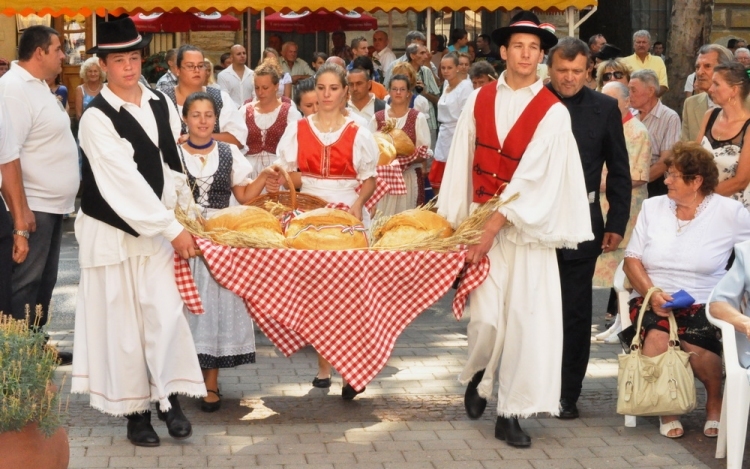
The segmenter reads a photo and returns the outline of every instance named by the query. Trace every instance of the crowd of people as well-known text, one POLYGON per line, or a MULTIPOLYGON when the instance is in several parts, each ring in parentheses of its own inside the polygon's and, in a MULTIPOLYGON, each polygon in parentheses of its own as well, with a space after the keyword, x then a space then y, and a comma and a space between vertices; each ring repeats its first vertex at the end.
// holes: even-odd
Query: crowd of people
MULTIPOLYGON (((466 252, 468 264, 490 257, 489 278, 471 293, 468 358, 458 380, 467 385, 464 402, 468 417, 480 418, 495 387, 499 386, 495 436, 518 448, 532 444, 518 420, 541 412, 568 419, 579 418, 578 402, 589 359, 593 285, 611 288, 615 270, 621 262, 632 284, 631 315, 635 315, 652 285, 665 290, 652 296, 645 322, 643 354, 656 356, 668 346, 667 313, 675 313, 682 347, 691 353, 691 365, 707 391, 705 436, 716 437, 721 406, 721 343, 704 310, 711 291, 725 274, 734 245, 750 238, 750 146, 743 141, 750 122, 750 53, 743 42, 700 47, 681 117, 659 99, 669 87, 664 47, 643 30, 633 34, 633 54, 625 57, 599 33, 588 40, 555 37, 554 28, 524 10, 506 26, 472 40, 465 29, 454 29, 448 38, 433 36, 429 51, 425 34, 412 30, 405 36, 404 54, 397 58, 384 31, 375 31, 372 46, 364 37, 333 33, 333 49, 300 59, 298 45, 273 34, 256 67, 250 68, 246 49, 237 43, 214 65, 199 47, 187 44, 165 53, 169 69, 152 87, 141 75, 142 51, 150 42, 129 19, 99 24, 94 55, 82 64, 74 99, 80 129, 75 139, 67 110, 68 92, 56 82, 64 55, 57 31, 40 25, 26 29, 19 40, 18 58, 0 80, 0 171, 4 204, 0 204, 0 310, 24 319, 30 306, 44 327, 57 274, 64 215, 72 213, 80 182, 82 204, 75 221, 81 275, 76 312, 74 354, 59 353, 60 363, 73 363, 72 392, 88 393, 94 409, 127 418, 128 439, 137 446, 157 446, 160 440, 150 423, 152 401, 173 438, 188 438, 193 431, 176 395, 199 396, 203 412, 221 409, 220 369, 255 362, 254 328, 241 298, 218 285, 202 262, 189 261, 207 315, 185 314, 172 269, 174 252, 189 260, 197 255, 194 240, 175 218, 174 207, 194 202, 206 216, 269 191, 297 190, 346 207, 368 228, 376 211, 365 208, 377 185, 378 147, 372 134, 389 122, 406 133, 417 149, 403 169, 406 195, 387 194, 376 208, 387 216, 414 208, 436 195, 438 212, 455 226, 496 195, 503 203, 482 228, 482 238, 466 252), (689 308, 664 307, 676 290, 685 289, 697 302, 689 308), (285 170, 294 188, 279 176, 285 170)), ((330 388, 334 371, 322 355, 311 386, 330 388)), ((684 433, 677 416, 663 416, 659 432, 672 439, 684 433)), ((363 391, 343 382, 342 397, 348 401, 363 391)), ((618 314, 613 296, 608 312, 618 314)))

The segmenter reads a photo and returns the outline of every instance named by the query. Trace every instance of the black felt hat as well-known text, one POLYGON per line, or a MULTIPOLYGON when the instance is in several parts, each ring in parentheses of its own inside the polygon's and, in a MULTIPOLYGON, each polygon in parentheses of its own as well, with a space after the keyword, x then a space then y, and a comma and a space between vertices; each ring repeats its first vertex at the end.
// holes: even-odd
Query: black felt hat
POLYGON ((98 23, 96 32, 97 45, 87 51, 88 54, 126 52, 139 50, 148 46, 152 38, 150 34, 146 35, 142 35, 138 32, 134 23, 131 18, 125 18, 120 20, 98 23))
POLYGON ((604 61, 610 60, 615 58, 622 57, 622 51, 614 45, 606 44, 602 46, 599 52, 595 53, 593 56, 598 59, 604 61))
POLYGON ((509 26, 499 28, 493 31, 491 35, 494 42, 499 46, 506 45, 511 35, 515 33, 524 33, 537 35, 541 40, 541 45, 543 49, 548 49, 556 45, 558 40, 554 33, 556 28, 551 24, 547 23, 541 23, 537 16, 532 12, 524 10, 514 16, 511 20, 509 26))

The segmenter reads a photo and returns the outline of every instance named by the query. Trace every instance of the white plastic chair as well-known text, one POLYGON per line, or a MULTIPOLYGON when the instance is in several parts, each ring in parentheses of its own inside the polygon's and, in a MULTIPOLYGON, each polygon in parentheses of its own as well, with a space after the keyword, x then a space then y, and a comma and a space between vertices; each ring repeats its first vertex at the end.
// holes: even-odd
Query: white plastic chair
MULTIPOLYGON (((632 324, 630 317, 629 306, 628 302, 630 294, 631 287, 623 269, 624 265, 624 259, 618 265, 614 274, 613 283, 617 298, 618 306, 618 320, 620 324, 619 330, 624 330, 632 324)), ((625 415, 625 427, 636 427, 636 416, 625 415)))
POLYGON ((747 431, 748 417, 750 410, 750 381, 748 377, 748 371, 739 364, 738 343, 747 349, 750 349, 746 335, 738 333, 732 325, 722 320, 711 317, 708 303, 705 308, 708 320, 721 330, 726 374, 719 429, 715 458, 727 458, 727 469, 741 469, 742 465, 747 431))

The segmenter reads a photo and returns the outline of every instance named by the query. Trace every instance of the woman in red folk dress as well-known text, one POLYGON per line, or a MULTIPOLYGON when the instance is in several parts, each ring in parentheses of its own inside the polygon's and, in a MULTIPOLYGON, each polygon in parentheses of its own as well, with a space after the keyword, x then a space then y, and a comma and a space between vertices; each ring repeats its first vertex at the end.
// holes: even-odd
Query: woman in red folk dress
MULTIPOLYGON (((363 206, 373 193, 376 185, 376 172, 379 150, 372 134, 368 129, 359 126, 349 117, 345 117, 341 112, 341 105, 346 99, 348 92, 345 69, 335 64, 323 64, 315 76, 316 91, 318 98, 318 112, 293 123, 289 124, 278 146, 279 165, 289 172, 295 185, 301 192, 317 196, 331 203, 343 203, 350 207, 349 212, 362 221, 365 227, 369 227, 369 214, 363 206)), ((314 387, 328 388, 331 384, 331 365, 320 355, 318 359, 319 371, 313 382, 314 387)), ((345 399, 352 399, 359 393, 345 382, 341 395, 345 399)))

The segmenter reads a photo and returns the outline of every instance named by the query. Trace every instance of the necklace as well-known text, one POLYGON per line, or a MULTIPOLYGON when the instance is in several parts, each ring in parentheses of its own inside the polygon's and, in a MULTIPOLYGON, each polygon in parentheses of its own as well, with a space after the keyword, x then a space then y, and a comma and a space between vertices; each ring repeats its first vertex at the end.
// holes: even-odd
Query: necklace
POLYGON ((100 91, 102 84, 101 86, 101 82, 98 87, 94 90, 90 88, 87 84, 84 84, 84 86, 89 95, 93 95, 98 93, 100 91))
POLYGON ((203 145, 199 145, 195 144, 188 138, 187 142, 186 143, 192 148, 199 150, 207 149, 208 148, 214 143, 214 139, 212 137, 207 143, 203 145))
POLYGON ((677 218, 676 217, 677 225, 677 232, 680 233, 695 219, 693 218, 691 219, 686 222, 687 223, 681 224, 679 219, 677 218))

